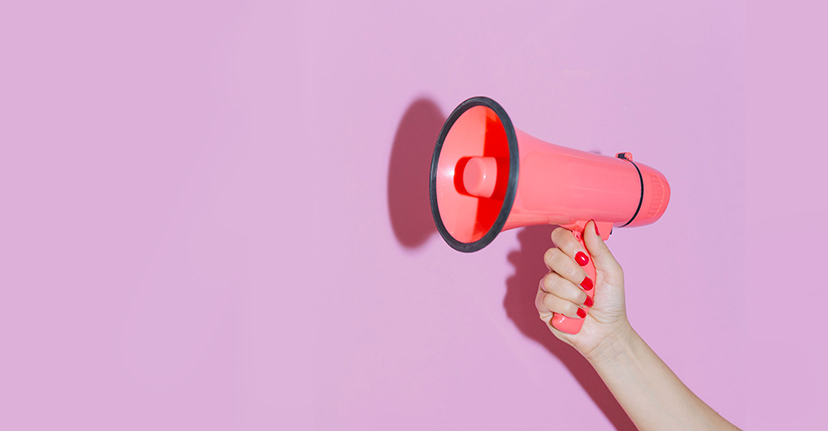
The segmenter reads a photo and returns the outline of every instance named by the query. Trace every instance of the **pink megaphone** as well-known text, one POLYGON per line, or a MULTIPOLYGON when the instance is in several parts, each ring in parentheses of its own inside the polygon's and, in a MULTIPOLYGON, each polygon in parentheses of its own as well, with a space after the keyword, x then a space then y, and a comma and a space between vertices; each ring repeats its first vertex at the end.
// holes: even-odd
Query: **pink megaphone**
MULTIPOLYGON (((430 176, 430 198, 432 213, 438 230, 447 243, 457 251, 472 252, 485 247, 503 230, 539 224, 556 224, 572 230, 583 246, 582 230, 588 221, 594 220, 603 239, 608 239, 613 227, 631 227, 651 224, 661 217, 669 202, 670 188, 666 178, 654 168, 633 161, 630 153, 620 153, 613 157, 575 150, 545 142, 516 129, 503 108, 494 100, 484 97, 475 97, 462 102, 450 115, 443 126, 433 154, 430 176)), ((579 332, 583 318, 573 319, 556 313, 552 321, 553 327, 571 334, 579 332)), ((591 258, 585 269, 589 277, 595 281, 595 270, 591 258)), ((594 289, 586 293, 592 298, 594 289)))

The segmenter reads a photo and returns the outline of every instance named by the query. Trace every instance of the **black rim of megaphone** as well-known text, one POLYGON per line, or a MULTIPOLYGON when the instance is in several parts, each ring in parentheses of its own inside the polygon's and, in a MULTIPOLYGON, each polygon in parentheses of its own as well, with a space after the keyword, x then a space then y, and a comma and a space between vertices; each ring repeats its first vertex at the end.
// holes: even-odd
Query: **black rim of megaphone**
POLYGON ((518 180, 519 158, 517 139, 514 127, 509 117, 503 108, 495 101, 487 97, 474 97, 466 100, 456 107, 446 121, 441 131, 434 150, 431 166, 430 177, 430 201, 433 217, 438 230, 443 239, 453 248, 462 252, 472 252, 480 250, 491 242, 503 228, 510 213, 516 194, 518 180), (449 131, 460 116, 466 111, 474 106, 485 106, 495 112, 504 128, 507 138, 509 149, 509 180, 501 209, 493 225, 480 240, 469 243, 462 242, 454 238, 447 230, 442 221, 437 202, 436 187, 437 172, 441 150, 449 131))

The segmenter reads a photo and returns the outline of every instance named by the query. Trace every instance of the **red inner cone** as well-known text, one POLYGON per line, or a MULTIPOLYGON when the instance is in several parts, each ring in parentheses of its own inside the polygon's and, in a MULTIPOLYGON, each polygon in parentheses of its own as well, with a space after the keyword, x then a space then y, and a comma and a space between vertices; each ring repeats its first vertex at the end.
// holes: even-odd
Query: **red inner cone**
POLYGON ((505 130, 499 118, 493 110, 484 106, 475 106, 463 113, 457 120, 449 131, 443 143, 439 158, 436 182, 437 201, 441 219, 444 225, 453 238, 464 243, 471 243, 480 240, 493 226, 502 208, 509 180, 509 147, 505 130), (474 174, 464 177, 466 165, 475 157, 491 157, 495 159, 496 169, 491 169, 491 163, 480 163, 473 161, 474 174), (466 189, 466 182, 472 190, 488 189, 482 195, 488 194, 493 180, 494 186, 490 197, 475 196, 466 189))

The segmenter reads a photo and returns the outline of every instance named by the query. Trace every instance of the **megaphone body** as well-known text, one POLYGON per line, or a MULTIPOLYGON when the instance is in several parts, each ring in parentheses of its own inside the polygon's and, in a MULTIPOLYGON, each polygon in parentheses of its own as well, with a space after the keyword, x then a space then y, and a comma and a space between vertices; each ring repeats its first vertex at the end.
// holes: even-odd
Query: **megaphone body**
MULTIPOLYGON (((545 142, 515 128, 504 109, 493 100, 485 97, 475 97, 462 102, 446 120, 435 147, 430 174, 430 197, 432 213, 438 230, 447 243, 457 251, 470 252, 479 250, 489 244, 501 231, 530 225, 553 224, 571 229, 581 244, 584 225, 590 220, 594 221, 603 239, 607 240, 613 228, 648 225, 659 219, 666 209, 670 195, 669 185, 665 177, 655 169, 632 160, 631 153, 620 153, 613 157, 581 151, 545 142)), ((578 333, 584 318, 573 319, 556 313, 551 323, 558 329, 568 333, 578 333)), ((591 258, 584 270, 595 281, 595 270, 591 258)), ((594 289, 586 293, 592 298, 594 289)))

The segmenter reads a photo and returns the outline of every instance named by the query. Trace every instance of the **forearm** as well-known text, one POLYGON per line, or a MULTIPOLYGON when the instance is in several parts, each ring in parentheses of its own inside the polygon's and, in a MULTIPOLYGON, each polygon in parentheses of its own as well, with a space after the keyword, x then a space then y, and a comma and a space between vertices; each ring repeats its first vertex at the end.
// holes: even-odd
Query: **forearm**
POLYGON ((689 390, 631 327, 627 326, 623 334, 587 358, 634 423, 641 431, 656 430, 736 430, 737 428, 724 419, 689 390))

